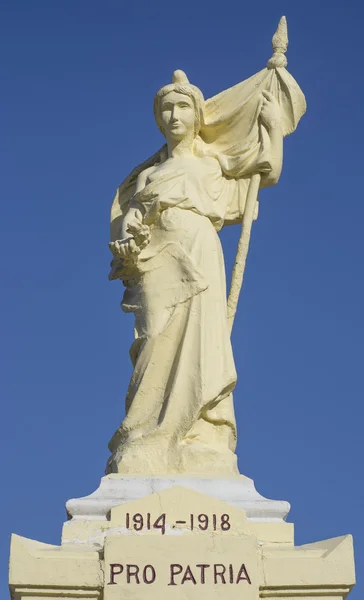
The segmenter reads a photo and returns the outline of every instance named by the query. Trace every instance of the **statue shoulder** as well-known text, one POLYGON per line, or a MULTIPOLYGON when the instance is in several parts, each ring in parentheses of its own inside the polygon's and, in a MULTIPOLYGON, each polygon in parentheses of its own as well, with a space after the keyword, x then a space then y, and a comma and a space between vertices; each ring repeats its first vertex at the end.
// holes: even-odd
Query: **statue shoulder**
POLYGON ((145 169, 137 176, 135 192, 136 193, 140 192, 146 185, 148 177, 159 167, 156 165, 152 165, 152 166, 145 169))

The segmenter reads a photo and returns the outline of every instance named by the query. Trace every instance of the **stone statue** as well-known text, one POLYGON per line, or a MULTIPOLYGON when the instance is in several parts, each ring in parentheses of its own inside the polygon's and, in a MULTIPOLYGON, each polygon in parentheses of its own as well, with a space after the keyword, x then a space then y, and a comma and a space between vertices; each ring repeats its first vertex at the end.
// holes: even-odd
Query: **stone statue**
POLYGON ((201 595, 216 600, 289 600, 345 600, 356 581, 352 536, 348 535, 298 546, 294 545, 294 524, 285 521, 290 508, 289 502, 265 498, 256 491, 253 480, 239 473, 235 454, 236 432, 232 394, 237 381, 230 336, 242 283, 253 221, 258 217, 258 189, 274 185, 281 176, 283 137, 294 131, 306 108, 303 93, 286 70, 287 31, 284 17, 273 39, 273 56, 261 72, 205 102, 201 90, 190 83, 184 71, 174 71, 172 82, 158 91, 153 102, 156 121, 167 142, 165 146, 131 173, 118 188, 111 211, 111 279, 121 279, 125 286, 122 309, 135 315, 135 339, 130 352, 134 368, 126 399, 126 417, 109 443, 112 454, 98 488, 88 496, 67 500, 68 521, 63 524, 61 546, 47 544, 13 534, 9 565, 9 586, 12 600, 154 600, 162 596, 169 600, 194 600, 201 595), (227 299, 223 253, 217 233, 224 225, 242 226, 229 295, 227 299))
POLYGON ((217 475, 238 475, 235 451, 236 433, 232 393, 237 379, 230 339, 231 329, 243 276, 252 223, 258 213, 257 190, 276 184, 282 169, 283 137, 294 131, 306 107, 303 93, 286 68, 287 30, 283 16, 273 39, 273 55, 266 68, 250 78, 206 101, 200 89, 190 83, 184 71, 174 71, 172 83, 157 91, 154 102, 155 119, 166 140, 166 145, 149 159, 135 169, 118 188, 112 207, 110 248, 114 256, 109 279, 121 279, 126 287, 121 308, 135 315, 135 340, 130 351, 134 369, 126 399, 126 417, 108 444, 112 453, 106 472, 137 474, 195 473, 217 475), (223 226, 242 223, 242 230, 229 299, 227 303, 224 261, 218 232, 223 226))

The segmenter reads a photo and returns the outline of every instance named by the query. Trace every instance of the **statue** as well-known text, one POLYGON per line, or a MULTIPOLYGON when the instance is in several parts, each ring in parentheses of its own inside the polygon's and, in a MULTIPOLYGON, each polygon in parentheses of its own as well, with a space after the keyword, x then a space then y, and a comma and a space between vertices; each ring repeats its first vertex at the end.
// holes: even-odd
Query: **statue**
POLYGON ((126 417, 110 441, 111 456, 107 468, 108 473, 151 474, 185 473, 211 475, 238 475, 236 454, 236 429, 232 395, 237 379, 230 339, 231 330, 243 277, 252 223, 258 215, 258 189, 277 184, 282 168, 283 137, 294 131, 306 108, 304 96, 298 85, 286 69, 287 27, 283 16, 273 39, 273 55, 266 68, 250 78, 206 101, 200 89, 190 83, 184 71, 174 71, 172 83, 157 91, 154 102, 155 119, 166 140, 166 145, 132 172, 118 188, 112 207, 110 248, 114 256, 109 279, 121 279, 126 287, 121 308, 135 315, 135 339, 130 351, 134 369, 126 399, 126 417), (224 262, 218 231, 224 226, 242 223, 242 230, 229 298, 227 302, 224 262))

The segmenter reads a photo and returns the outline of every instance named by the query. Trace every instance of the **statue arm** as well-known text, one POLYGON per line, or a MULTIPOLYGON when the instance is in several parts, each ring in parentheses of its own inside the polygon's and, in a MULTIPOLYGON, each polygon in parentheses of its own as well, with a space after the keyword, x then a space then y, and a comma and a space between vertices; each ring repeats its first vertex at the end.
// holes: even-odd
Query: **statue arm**
POLYGON ((133 197, 130 202, 129 207, 123 219, 121 226, 121 240, 127 240, 134 236, 130 232, 130 225, 136 220, 141 222, 143 218, 143 214, 144 210, 142 204, 137 201, 135 197, 146 185, 147 178, 150 172, 154 170, 154 166, 143 171, 138 175, 136 185, 135 192, 133 197))
MULTIPOLYGON (((148 226, 143 223, 143 207, 136 199, 136 194, 145 187, 148 175, 155 167, 152 167, 147 169, 139 174, 136 183, 135 192, 129 203, 128 209, 123 216, 120 228, 119 239, 109 243, 109 247, 114 256, 117 260, 121 259, 125 262, 135 263, 140 252, 150 242, 150 230, 148 226)), ((111 278, 115 278, 113 272, 111 278)))

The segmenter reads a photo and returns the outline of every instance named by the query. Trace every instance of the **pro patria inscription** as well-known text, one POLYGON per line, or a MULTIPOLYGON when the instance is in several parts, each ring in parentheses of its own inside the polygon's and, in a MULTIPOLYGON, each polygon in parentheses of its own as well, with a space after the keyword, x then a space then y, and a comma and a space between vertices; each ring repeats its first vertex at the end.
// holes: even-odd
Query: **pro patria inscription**
MULTIPOLYGON (((183 565, 176 563, 169 564, 169 579, 168 586, 183 585, 187 583, 192 583, 193 585, 214 583, 214 585, 221 584, 238 584, 242 582, 247 582, 250 586, 252 583, 244 562, 238 569, 232 564, 225 565, 220 563, 214 564, 209 564, 183 565)), ((109 580, 108 585, 115 585, 122 580, 118 576, 124 576, 124 583, 130 584, 133 583, 138 585, 142 583, 149 585, 155 583, 157 579, 157 570, 153 565, 148 564, 143 567, 135 564, 129 564, 111 563, 109 566, 109 580)))
POLYGON ((259 548, 255 539, 245 536, 225 535, 206 532, 205 535, 182 534, 178 535, 146 535, 135 536, 131 535, 109 536, 105 544, 105 583, 104 594, 105 600, 121 600, 125 598, 159 598, 162 593, 165 599, 170 593, 174 599, 181 598, 201 599, 201 593, 211 592, 217 598, 236 600, 256 600, 258 595, 260 576, 258 565, 259 548))

